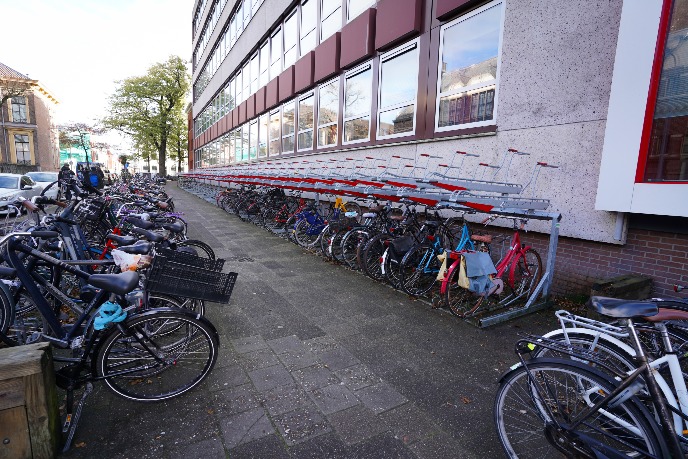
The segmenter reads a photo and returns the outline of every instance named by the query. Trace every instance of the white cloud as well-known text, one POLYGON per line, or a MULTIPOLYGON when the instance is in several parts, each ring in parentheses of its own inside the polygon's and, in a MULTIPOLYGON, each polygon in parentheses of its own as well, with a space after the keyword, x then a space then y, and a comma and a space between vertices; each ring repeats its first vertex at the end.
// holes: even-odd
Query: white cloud
POLYGON ((190 61, 191 45, 191 18, 192 0, 0 0, 0 14, 5 42, 0 53, 1 62, 43 83, 60 101, 57 112, 57 122, 90 122, 104 116, 108 97, 115 89, 115 81, 145 73, 149 66, 174 54, 190 61))

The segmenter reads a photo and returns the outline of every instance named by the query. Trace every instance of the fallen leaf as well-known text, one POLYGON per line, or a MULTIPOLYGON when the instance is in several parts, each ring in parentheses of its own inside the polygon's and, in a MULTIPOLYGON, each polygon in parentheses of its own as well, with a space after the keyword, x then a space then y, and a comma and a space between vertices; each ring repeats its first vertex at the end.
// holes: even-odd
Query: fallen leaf
POLYGON ((471 401, 468 397, 462 397, 461 400, 464 404, 468 404, 472 402, 471 401))
POLYGON ((207 413, 212 415, 214 412, 214 410, 213 409, 209 409, 208 408, 207 413))
POLYGON ((86 446, 86 442, 79 442, 74 445, 77 448, 82 448, 86 446))

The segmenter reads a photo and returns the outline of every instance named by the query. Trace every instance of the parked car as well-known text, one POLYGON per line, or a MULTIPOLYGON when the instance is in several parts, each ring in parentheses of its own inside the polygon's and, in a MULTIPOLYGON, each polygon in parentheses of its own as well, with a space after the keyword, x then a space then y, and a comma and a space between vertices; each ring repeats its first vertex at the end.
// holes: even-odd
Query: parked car
MULTIPOLYGON (((37 171, 35 172, 28 172, 26 175, 32 179, 40 186, 44 189, 49 185, 54 182, 58 180, 58 172, 41 172, 37 171)), ((44 196, 54 199, 58 199, 59 187, 56 183, 44 193, 44 196)))
POLYGON ((35 182, 32 178, 27 175, 0 173, 0 215, 6 215, 9 213, 16 213, 7 206, 21 196, 27 199, 40 194, 43 188, 35 182))

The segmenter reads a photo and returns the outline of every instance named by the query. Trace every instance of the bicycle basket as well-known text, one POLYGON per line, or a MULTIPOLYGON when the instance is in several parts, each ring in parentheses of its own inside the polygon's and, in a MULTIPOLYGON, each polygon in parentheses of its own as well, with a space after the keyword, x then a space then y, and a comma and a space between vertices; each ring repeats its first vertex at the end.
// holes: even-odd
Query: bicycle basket
POLYGON ((222 271, 225 261, 224 259, 219 259, 213 260, 206 258, 200 257, 191 253, 171 250, 167 248, 162 248, 156 252, 156 255, 161 256, 172 262, 183 264, 218 272, 222 271))
POLYGON ((220 303, 228 303, 230 299, 238 274, 234 272, 226 273, 214 271, 191 265, 174 262, 162 256, 156 256, 148 275, 146 288, 150 292, 154 292, 187 298, 198 299, 220 303))

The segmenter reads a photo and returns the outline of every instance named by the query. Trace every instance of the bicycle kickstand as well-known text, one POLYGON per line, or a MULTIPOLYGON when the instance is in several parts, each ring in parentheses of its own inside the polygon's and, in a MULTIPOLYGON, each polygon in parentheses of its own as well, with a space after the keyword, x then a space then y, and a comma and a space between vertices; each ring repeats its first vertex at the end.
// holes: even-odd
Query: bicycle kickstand
POLYGON ((74 411, 74 389, 70 388, 67 392, 66 415, 62 430, 63 434, 68 434, 63 447, 62 452, 65 453, 70 449, 74 436, 86 399, 93 392, 93 386, 90 382, 86 384, 85 389, 74 411))

